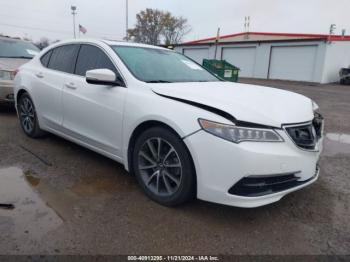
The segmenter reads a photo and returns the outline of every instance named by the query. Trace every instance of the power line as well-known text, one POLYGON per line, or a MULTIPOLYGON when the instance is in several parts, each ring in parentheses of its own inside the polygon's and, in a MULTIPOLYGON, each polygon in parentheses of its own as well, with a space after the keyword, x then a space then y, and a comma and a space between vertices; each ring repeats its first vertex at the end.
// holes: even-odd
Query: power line
MULTIPOLYGON (((0 23, 0 27, 1 25, 4 26, 13 27, 15 28, 26 29, 42 31, 53 33, 58 33, 67 35, 71 35, 71 32, 67 30, 68 31, 58 30, 53 30, 40 28, 36 27, 22 26, 14 25, 12 24, 0 23)), ((88 34, 94 37, 109 36, 116 37, 116 34, 113 34, 100 32, 99 35, 95 34, 88 34)))
POLYGON ((52 30, 35 27, 23 26, 14 25, 12 24, 0 23, 0 25, 5 26, 17 28, 24 29, 36 30, 50 32, 54 33, 57 32, 66 34, 70 34, 70 32, 69 31, 57 30, 52 30))
MULTIPOLYGON (((11 19, 15 19, 16 21, 17 22, 20 20, 24 20, 24 22, 22 23, 32 22, 36 23, 45 24, 46 26, 50 24, 59 25, 66 25, 66 23, 62 23, 62 19, 59 20, 61 21, 56 21, 52 20, 42 19, 26 17, 18 17, 14 18, 14 16, 13 14, 5 13, 0 12, 0 16, 2 17, 6 17, 11 19)), ((7 18, 6 20, 8 20, 7 18)))

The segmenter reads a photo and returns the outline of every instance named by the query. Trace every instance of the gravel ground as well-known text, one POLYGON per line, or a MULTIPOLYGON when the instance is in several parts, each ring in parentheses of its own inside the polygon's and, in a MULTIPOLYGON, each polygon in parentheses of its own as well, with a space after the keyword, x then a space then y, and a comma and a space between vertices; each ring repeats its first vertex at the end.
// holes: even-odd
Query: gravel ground
POLYGON ((22 133, 14 111, 4 106, 0 107, 0 203, 12 201, 17 207, 12 210, 0 210, 0 254, 184 254, 253 254, 260 255, 264 254, 285 255, 316 254, 341 255, 350 254, 350 142, 346 134, 350 134, 350 86, 330 85, 313 85, 282 81, 245 80, 241 82, 271 86, 294 91, 308 96, 318 103, 326 121, 325 130, 328 136, 320 164, 321 168, 320 179, 311 186, 287 196, 278 203, 254 209, 244 209, 212 204, 197 200, 189 204, 175 208, 163 207, 149 200, 139 189, 134 178, 130 176, 124 171, 123 166, 97 154, 53 135, 37 140, 29 139, 22 133))

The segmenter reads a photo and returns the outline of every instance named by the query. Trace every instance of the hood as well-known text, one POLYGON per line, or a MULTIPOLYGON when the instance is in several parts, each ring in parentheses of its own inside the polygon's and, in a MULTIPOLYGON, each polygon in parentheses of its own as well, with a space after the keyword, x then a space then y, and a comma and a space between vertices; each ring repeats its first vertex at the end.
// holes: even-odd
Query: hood
POLYGON ((244 84, 225 82, 193 82, 189 83, 178 83, 160 84, 162 83, 153 84, 152 90, 157 94, 169 97, 188 101, 218 109, 233 116, 236 120, 275 127, 281 127, 282 124, 299 123, 309 121, 313 119, 312 100, 302 95, 295 93, 274 88, 244 84))
POLYGON ((17 69, 22 65, 30 61, 31 59, 13 58, 0 58, 0 70, 2 70, 13 71, 17 69))

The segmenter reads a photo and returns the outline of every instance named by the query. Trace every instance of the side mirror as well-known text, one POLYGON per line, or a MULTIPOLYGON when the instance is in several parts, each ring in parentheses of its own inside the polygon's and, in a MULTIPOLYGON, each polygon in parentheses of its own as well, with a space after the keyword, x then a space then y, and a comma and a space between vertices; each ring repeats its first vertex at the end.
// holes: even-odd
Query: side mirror
POLYGON ((124 84, 118 79, 113 71, 109 69, 95 69, 91 70, 86 71, 86 82, 90 84, 100 85, 119 86, 124 86, 124 84))

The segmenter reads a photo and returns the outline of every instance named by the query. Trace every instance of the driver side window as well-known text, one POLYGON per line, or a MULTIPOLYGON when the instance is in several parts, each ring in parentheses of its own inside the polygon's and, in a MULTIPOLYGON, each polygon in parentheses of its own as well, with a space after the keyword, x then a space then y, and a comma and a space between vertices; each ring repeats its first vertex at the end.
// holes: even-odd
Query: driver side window
POLYGON ((81 45, 76 64, 75 73, 76 74, 81 76, 85 76, 87 70, 98 69, 104 68, 112 70, 116 75, 118 77, 120 76, 115 67, 107 55, 101 50, 97 47, 90 45, 81 45))

